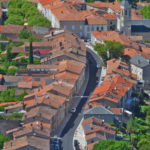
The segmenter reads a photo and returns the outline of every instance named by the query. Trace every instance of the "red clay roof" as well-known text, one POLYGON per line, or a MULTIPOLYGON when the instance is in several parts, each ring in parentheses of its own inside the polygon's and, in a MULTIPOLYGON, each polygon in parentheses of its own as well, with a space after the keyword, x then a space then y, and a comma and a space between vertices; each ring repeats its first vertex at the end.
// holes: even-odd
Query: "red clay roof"
POLYGON ((132 48, 125 48, 124 51, 124 55, 126 55, 130 57, 133 57, 138 55, 140 53, 138 51, 132 48))
POLYGON ((120 42, 123 46, 128 47, 132 47, 136 49, 139 49, 139 47, 135 42, 130 39, 131 38, 127 36, 120 33, 116 31, 92 31, 92 35, 97 39, 101 41, 113 41, 120 42))
POLYGON ((120 6, 120 2, 111 2, 113 3, 107 2, 96 2, 94 3, 89 3, 89 5, 97 8, 110 8, 117 13, 120 13, 121 7, 120 6))

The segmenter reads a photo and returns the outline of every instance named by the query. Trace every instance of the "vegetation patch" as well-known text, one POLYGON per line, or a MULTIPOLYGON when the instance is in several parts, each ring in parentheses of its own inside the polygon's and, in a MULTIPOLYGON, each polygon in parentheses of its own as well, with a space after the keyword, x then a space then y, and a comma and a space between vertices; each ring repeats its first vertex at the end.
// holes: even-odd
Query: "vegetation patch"
POLYGON ((24 25, 26 23, 30 26, 37 26, 50 27, 51 24, 50 21, 45 18, 38 10, 36 6, 37 5, 33 3, 26 0, 9 0, 8 9, 8 18, 5 22, 5 24, 11 24, 20 25, 24 25))

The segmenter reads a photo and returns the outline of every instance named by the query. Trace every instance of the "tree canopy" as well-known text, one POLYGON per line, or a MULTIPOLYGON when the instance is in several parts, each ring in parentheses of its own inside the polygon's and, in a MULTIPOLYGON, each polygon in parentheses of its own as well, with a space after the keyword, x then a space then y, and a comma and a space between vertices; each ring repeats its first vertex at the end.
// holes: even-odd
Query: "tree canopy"
POLYGON ((20 39, 27 39, 32 36, 32 33, 29 31, 25 29, 24 29, 18 34, 20 35, 18 35, 20 39))
POLYGON ((100 142, 94 145, 93 150, 133 150, 133 148, 131 144, 129 142, 125 141, 121 141, 107 140, 103 140, 105 141, 100 141, 100 142))
POLYGON ((97 44, 94 46, 94 50, 98 52, 98 54, 102 57, 104 61, 106 61, 113 58, 118 58, 122 56, 123 52, 123 46, 120 42, 110 41, 105 41, 105 43, 103 44, 99 43, 95 43, 97 44))
POLYGON ((39 26, 50 27, 51 24, 49 20, 48 20, 40 13, 36 7, 37 6, 33 3, 26 0, 10 0, 8 6, 8 11, 7 16, 8 14, 8 18, 5 22, 5 24, 9 24, 24 25, 26 23, 28 23, 29 26, 39 26))
POLYGON ((9 138, 1 134, 0 135, 0 149, 4 148, 3 147, 4 142, 10 141, 9 140, 9 138))
POLYGON ((24 92, 18 96, 15 95, 16 89, 14 88, 9 88, 9 89, 5 91, 1 91, 0 94, 0 103, 7 102, 19 101, 23 100, 23 97, 28 94, 24 92))
POLYGON ((139 150, 149 150, 150 146, 150 139, 141 139, 138 143, 137 148, 138 146, 139 150))
POLYGON ((150 5, 146 6, 141 10, 141 15, 146 19, 150 19, 150 5))

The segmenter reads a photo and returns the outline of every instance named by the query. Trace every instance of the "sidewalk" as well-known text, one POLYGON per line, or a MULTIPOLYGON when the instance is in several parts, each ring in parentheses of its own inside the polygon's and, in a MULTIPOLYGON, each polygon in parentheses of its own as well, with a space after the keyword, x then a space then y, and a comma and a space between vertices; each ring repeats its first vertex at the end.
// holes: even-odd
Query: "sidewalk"
POLYGON ((80 148, 81 146, 82 150, 86 150, 87 144, 85 137, 84 131, 82 125, 82 119, 81 121, 75 132, 74 136, 73 141, 76 140, 80 143, 80 148))

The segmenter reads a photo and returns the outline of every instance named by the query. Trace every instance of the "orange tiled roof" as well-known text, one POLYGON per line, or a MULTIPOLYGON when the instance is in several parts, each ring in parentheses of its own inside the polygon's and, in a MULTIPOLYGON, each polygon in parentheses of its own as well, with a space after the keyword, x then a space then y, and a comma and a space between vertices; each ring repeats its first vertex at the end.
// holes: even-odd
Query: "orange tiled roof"
POLYGON ((104 13, 103 16, 105 19, 110 20, 117 20, 117 16, 113 13, 104 13))
POLYGON ((58 20, 63 21, 83 21, 87 20, 88 24, 94 25, 101 24, 107 24, 107 23, 104 17, 99 16, 101 15, 96 14, 96 12, 92 10, 88 10, 78 11, 74 6, 73 8, 74 3, 69 3, 66 1, 64 2, 57 0, 54 2, 51 2, 46 5, 45 8, 50 9, 55 16, 56 16, 58 20), (56 2, 57 1, 57 4, 56 2), (74 15, 75 14, 77 15, 74 15))
POLYGON ((150 48, 146 47, 144 48, 142 48, 142 50, 141 54, 145 57, 149 59, 150 59, 150 48))
POLYGON ((59 61, 58 69, 59 67, 59 72, 67 71, 70 72, 77 74, 80 74, 83 69, 85 66, 85 65, 79 62, 72 60, 64 60, 60 62, 59 61))
POLYGON ((18 102, 7 102, 5 103, 0 103, 0 106, 3 106, 12 104, 16 104, 18 102))
POLYGON ((115 103, 118 103, 121 99, 126 93, 134 84, 135 83, 133 83, 129 80, 124 78, 119 75, 115 74, 117 75, 113 75, 112 77, 108 77, 103 81, 102 85, 97 87, 94 91, 91 97, 90 98, 89 102, 94 102, 105 99, 106 100, 111 101, 115 103))
POLYGON ((97 8, 110 8, 117 13, 120 13, 121 7, 120 6, 120 2, 111 2, 113 3, 107 2, 96 2, 94 3, 89 3, 89 5, 97 8))
POLYGON ((83 125, 86 140, 89 140, 95 138, 106 139, 106 134, 114 135, 116 134, 115 127, 112 126, 108 124, 103 122, 103 121, 99 119, 94 117, 89 117, 91 118, 84 119, 82 123, 82 127, 83 125))
POLYGON ((35 148, 40 149, 49 150, 49 140, 41 138, 34 136, 26 136, 19 138, 15 140, 10 140, 12 141, 6 142, 4 144, 4 149, 7 150, 12 150, 24 148, 24 147, 28 146, 37 147, 35 148))
POLYGON ((48 120, 51 120, 54 115, 56 115, 57 111, 54 109, 49 108, 45 106, 40 106, 36 107, 32 109, 23 116, 23 120, 24 120, 35 117, 39 117, 41 120, 42 117, 48 120))
POLYGON ((36 127, 37 125, 42 123, 43 126, 47 128, 51 129, 51 124, 39 121, 36 121, 32 122, 23 124, 23 127, 32 127, 30 126, 36 127))
POLYGON ((94 35, 98 40, 103 41, 113 41, 120 42, 120 43, 124 45, 122 46, 128 47, 132 47, 138 49, 139 49, 139 46, 134 42, 127 36, 120 33, 116 31, 92 31, 92 35, 94 35))
POLYGON ((132 48, 125 48, 124 51, 124 55, 126 55, 130 57, 133 57, 138 55, 140 53, 138 51, 132 48))
POLYGON ((114 59, 110 59, 112 60, 108 60, 107 63, 107 74, 110 74, 117 70, 117 71, 122 70, 123 71, 122 74, 127 74, 127 72, 130 76, 129 69, 129 65, 127 63, 123 62, 120 60, 114 59))
POLYGON ((106 19, 103 17, 95 15, 92 15, 86 18, 89 25, 100 25, 98 24, 102 25, 106 25, 107 23, 106 19))
POLYGON ((0 73, 0 79, 4 78, 3 77, 2 73, 1 75, 0 73))
POLYGON ((48 93, 47 95, 36 99, 26 105, 26 109, 34 107, 38 105, 39 104, 45 104, 55 109, 57 109, 61 107, 66 101, 69 101, 67 99, 61 96, 56 95, 51 93, 48 93))
POLYGON ((29 82, 23 81, 18 83, 18 88, 23 88, 32 89, 32 82, 29 82))
POLYGON ((13 132, 13 138, 19 138, 17 137, 28 135, 32 133, 33 135, 35 133, 40 135, 43 136, 50 137, 51 130, 50 129, 50 128, 45 127, 43 123, 38 121, 37 121, 36 125, 30 124, 30 126, 19 127, 21 128, 17 131, 15 132, 13 132))
POLYGON ((55 75, 55 78, 60 79, 63 81, 65 81, 74 85, 79 77, 80 76, 73 73, 67 72, 61 72, 63 73, 59 73, 55 75))
POLYGON ((119 115, 121 115, 123 113, 123 109, 121 108, 109 108, 109 110, 111 110, 114 114, 119 115))

